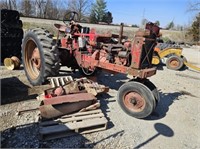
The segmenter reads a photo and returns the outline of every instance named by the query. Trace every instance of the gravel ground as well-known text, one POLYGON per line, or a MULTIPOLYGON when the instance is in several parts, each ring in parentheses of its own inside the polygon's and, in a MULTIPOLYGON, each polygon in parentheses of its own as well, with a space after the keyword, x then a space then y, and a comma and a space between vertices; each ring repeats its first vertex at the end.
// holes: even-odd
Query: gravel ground
MULTIPOLYGON (((15 114, 18 109, 27 109, 31 107, 37 107, 39 103, 35 100, 36 96, 44 90, 47 86, 42 86, 32 87, 28 82, 24 73, 23 67, 19 70, 10 71, 1 66, 1 104, 2 102, 0 113, 1 148, 146 148, 163 148, 167 149, 176 148, 186 149, 191 148, 191 149, 200 148, 200 125, 199 127, 200 119, 200 77, 199 72, 189 69, 185 69, 181 71, 175 71, 167 69, 165 66, 159 68, 156 75, 149 79, 157 86, 160 94, 161 100, 152 115, 145 119, 136 119, 125 114, 120 108, 116 101, 116 96, 118 88, 131 77, 121 74, 114 75, 103 73, 98 74, 97 81, 101 84, 109 86, 110 90, 108 94, 104 94, 97 96, 101 103, 101 108, 105 115, 109 121, 107 130, 83 135, 78 134, 74 136, 48 141, 43 141, 39 140, 37 119, 38 111, 27 112, 20 115, 15 114)), ((185 48, 183 52, 188 61, 200 67, 200 49, 185 48)))

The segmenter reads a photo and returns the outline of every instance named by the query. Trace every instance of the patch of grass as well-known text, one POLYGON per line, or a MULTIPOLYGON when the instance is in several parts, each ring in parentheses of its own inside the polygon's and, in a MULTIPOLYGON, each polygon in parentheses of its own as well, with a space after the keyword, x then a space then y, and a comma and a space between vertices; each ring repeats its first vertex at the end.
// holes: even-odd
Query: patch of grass
MULTIPOLYGON (((24 20, 23 21, 23 26, 24 30, 27 30, 31 28, 35 28, 37 27, 44 28, 48 30, 55 35, 57 34, 57 31, 53 24, 56 23, 63 24, 63 22, 61 21, 51 20, 33 19, 27 21, 26 19, 24 20)), ((186 36, 186 31, 181 31, 165 30, 161 30, 163 40, 165 41, 172 40, 170 41, 181 42, 190 42, 190 38, 186 36)), ((113 34, 119 34, 120 28, 120 26, 99 25, 97 24, 89 24, 81 23, 82 26, 91 28, 95 28, 97 33, 102 34, 110 33, 113 34)), ((139 28, 129 27, 124 27, 124 31, 123 35, 128 36, 128 38, 132 40, 134 38, 135 34, 135 33, 138 29, 139 28)))
POLYGON ((47 30, 53 34, 55 36, 57 32, 56 31, 56 30, 53 25, 44 24, 40 23, 33 23, 27 22, 23 22, 23 28, 25 31, 31 29, 36 28, 40 27, 38 28, 43 28, 47 30))

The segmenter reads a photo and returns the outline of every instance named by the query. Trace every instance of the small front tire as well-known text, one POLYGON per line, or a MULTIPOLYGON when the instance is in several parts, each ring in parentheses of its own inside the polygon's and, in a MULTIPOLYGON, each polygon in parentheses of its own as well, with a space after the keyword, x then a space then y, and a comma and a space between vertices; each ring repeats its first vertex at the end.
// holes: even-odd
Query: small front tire
POLYGON ((133 117, 138 118, 144 118, 148 116, 153 112, 155 105, 155 98, 151 90, 143 84, 142 83, 131 81, 133 82, 128 82, 122 85, 119 89, 117 97, 117 100, 120 106, 124 112, 133 117))

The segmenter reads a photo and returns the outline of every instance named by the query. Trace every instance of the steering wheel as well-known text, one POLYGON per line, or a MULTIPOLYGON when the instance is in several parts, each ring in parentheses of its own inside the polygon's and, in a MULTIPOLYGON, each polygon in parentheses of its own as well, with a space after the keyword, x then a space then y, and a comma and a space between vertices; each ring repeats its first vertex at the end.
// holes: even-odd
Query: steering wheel
POLYGON ((73 21, 76 22, 79 20, 78 13, 74 11, 70 11, 66 13, 63 18, 63 22, 67 25, 70 24, 68 23, 73 21))

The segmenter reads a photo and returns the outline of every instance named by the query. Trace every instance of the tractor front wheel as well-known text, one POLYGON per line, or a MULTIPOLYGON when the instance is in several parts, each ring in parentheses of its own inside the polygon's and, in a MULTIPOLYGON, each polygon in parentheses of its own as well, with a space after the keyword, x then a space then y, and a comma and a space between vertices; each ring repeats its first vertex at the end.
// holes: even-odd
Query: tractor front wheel
POLYGON ((128 82, 122 85, 119 89, 117 97, 117 100, 120 106, 124 112, 133 117, 138 118, 144 118, 150 115, 153 111, 155 107, 155 98, 152 92, 148 87, 143 84, 138 82, 132 81, 133 82, 128 82))
POLYGON ((27 78, 32 85, 40 85, 44 83, 48 77, 57 75, 59 72, 59 67, 60 69, 58 50, 56 44, 53 40, 53 35, 51 34, 46 30, 44 30, 40 28, 36 28, 36 29, 29 30, 25 35, 22 44, 22 57, 24 68, 27 78))

